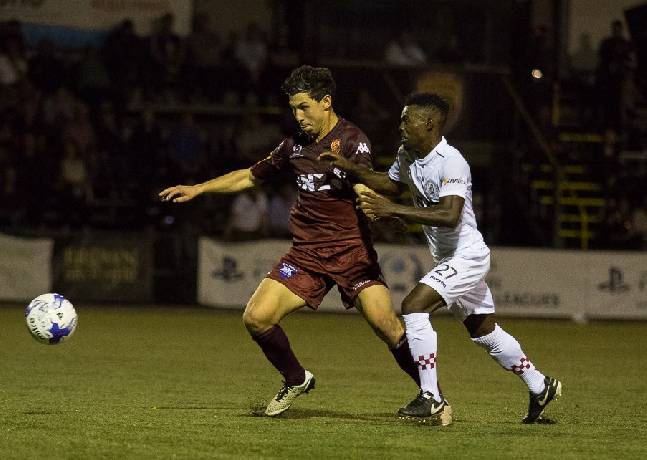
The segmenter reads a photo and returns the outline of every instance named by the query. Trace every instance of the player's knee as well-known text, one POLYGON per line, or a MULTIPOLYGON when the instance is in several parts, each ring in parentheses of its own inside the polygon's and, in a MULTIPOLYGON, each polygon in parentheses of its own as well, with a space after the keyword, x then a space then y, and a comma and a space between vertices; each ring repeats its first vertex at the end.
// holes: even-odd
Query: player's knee
POLYGON ((268 320, 265 315, 259 314, 257 310, 252 308, 247 307, 244 312, 242 317, 244 325, 250 333, 254 334, 258 334, 264 332, 272 326, 268 320))
POLYGON ((401 311, 403 315, 412 313, 425 312, 425 305, 421 304, 420 302, 416 301, 415 297, 408 295, 402 302, 401 307, 401 311))

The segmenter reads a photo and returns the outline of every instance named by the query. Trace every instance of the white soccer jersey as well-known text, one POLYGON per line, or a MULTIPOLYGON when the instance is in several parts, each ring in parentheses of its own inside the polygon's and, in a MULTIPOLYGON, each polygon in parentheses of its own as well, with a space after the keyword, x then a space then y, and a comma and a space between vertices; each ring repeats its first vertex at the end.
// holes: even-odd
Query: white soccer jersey
POLYGON ((422 226, 433 256, 436 261, 463 252, 489 252, 478 229, 472 206, 472 185, 469 165, 458 150, 448 144, 444 137, 426 157, 420 159, 409 153, 400 147, 395 161, 390 168, 388 174, 391 179, 408 185, 412 194, 415 207, 428 207, 439 203, 441 196, 456 195, 464 198, 464 204, 460 220, 455 228, 422 226))

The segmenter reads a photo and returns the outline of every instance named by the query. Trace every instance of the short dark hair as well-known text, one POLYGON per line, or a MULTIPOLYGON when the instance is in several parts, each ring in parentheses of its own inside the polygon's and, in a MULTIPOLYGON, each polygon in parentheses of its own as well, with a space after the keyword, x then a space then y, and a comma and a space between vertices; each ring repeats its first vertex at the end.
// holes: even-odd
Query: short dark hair
POLYGON ((322 67, 314 67, 307 65, 303 65, 293 70, 288 78, 287 77, 281 87, 282 91, 288 96, 292 96, 298 93, 306 92, 314 100, 319 101, 326 95, 334 96, 336 85, 331 72, 328 68, 322 67))
POLYGON ((431 109, 436 109, 443 115, 443 121, 447 120, 449 113, 449 105, 446 100, 437 94, 425 92, 419 92, 417 93, 413 93, 408 96, 405 101, 405 105, 409 106, 413 105, 431 109))

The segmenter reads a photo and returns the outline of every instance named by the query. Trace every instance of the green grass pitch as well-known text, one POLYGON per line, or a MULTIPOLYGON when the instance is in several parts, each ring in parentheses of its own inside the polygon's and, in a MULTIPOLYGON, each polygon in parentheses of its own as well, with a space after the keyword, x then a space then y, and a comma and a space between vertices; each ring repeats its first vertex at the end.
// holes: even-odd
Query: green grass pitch
POLYGON ((56 346, 41 345, 29 337, 20 307, 0 307, 0 459, 60 458, 95 459, 198 458, 439 458, 587 458, 647 458, 647 323, 597 323, 578 325, 565 321, 503 319, 502 324, 519 339, 530 358, 544 371, 563 380, 564 396, 551 405, 545 414, 558 423, 526 426, 520 423, 528 402, 524 385, 513 375, 504 371, 468 338, 460 324, 447 316, 434 320, 439 336, 439 371, 444 393, 455 409, 455 424, 445 428, 404 423, 394 416, 396 409, 416 395, 416 388, 396 366, 387 350, 358 315, 328 314, 294 314, 283 323, 300 361, 317 376, 317 389, 298 399, 293 408, 276 420, 256 415, 281 385, 280 379, 243 328, 239 312, 192 308, 78 308, 80 326, 70 341, 56 346))

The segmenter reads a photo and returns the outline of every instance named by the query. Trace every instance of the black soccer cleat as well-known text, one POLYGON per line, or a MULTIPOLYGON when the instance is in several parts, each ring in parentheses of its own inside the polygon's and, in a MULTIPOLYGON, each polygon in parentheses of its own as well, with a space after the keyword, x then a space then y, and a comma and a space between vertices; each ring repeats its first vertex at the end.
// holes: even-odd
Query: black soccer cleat
POLYGON ((522 421, 525 424, 530 424, 539 421, 543 412, 546 407, 552 400, 561 396, 562 390, 562 385, 559 380, 546 376, 544 380, 545 388, 541 393, 536 395, 532 393, 529 394, 529 401, 528 412, 526 416, 522 421))
POLYGON ((440 402, 436 401, 431 393, 420 391, 416 398, 406 405, 398 410, 398 417, 405 420, 413 420, 421 422, 429 422, 436 425, 446 426, 452 424, 452 409, 448 402, 444 399, 440 402))

